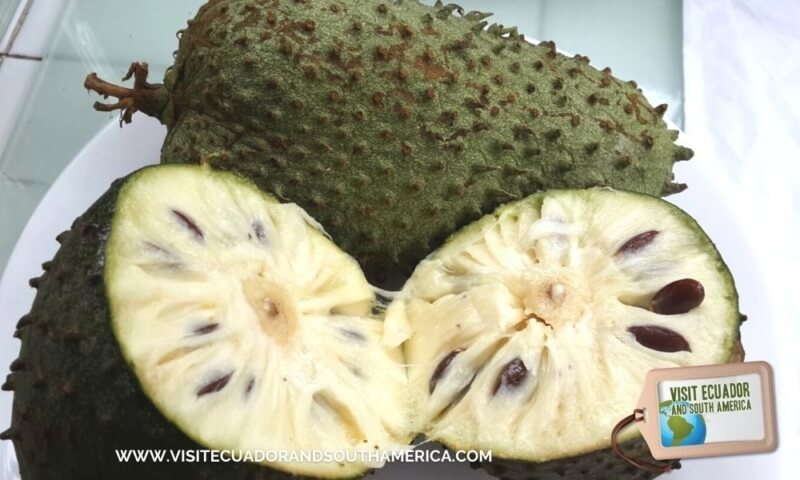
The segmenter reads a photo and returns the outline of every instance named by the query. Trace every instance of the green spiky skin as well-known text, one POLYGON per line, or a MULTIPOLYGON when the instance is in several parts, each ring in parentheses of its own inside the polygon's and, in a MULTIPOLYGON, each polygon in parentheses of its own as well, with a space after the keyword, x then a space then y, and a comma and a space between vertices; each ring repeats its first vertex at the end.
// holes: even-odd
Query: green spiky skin
POLYGON ((163 417, 143 393, 135 376, 128 368, 112 331, 104 281, 104 248, 114 212, 115 199, 122 183, 118 182, 65 232, 58 237, 61 247, 52 261, 45 264, 46 274, 30 283, 39 289, 31 311, 21 320, 16 334, 22 341, 20 358, 11 365, 12 372, 2 388, 14 391, 12 424, 2 438, 13 440, 23 480, 163 480, 190 479, 283 480, 300 478, 252 464, 199 462, 191 463, 119 462, 114 449, 156 449, 191 450, 204 448, 191 440, 163 417))
MULTIPOLYGON (((480 467, 501 480, 644 480, 651 480, 661 474, 639 469, 616 455, 612 449, 608 448, 565 459, 537 464, 528 462, 499 459, 489 462, 481 462, 480 467)), ((621 445, 623 452, 631 458, 640 461, 667 464, 653 459, 645 443, 640 437, 621 445)), ((670 463, 672 469, 681 468, 678 460, 670 463)))
POLYGON ((662 118, 666 106, 651 107, 634 82, 624 82, 590 65, 587 57, 558 54, 552 41, 531 46, 512 28, 488 24, 484 12, 465 13, 454 5, 430 7, 411 0, 381 3, 355 0, 210 0, 181 33, 175 63, 150 103, 136 101, 138 109, 159 117, 170 129, 161 155, 164 162, 210 162, 218 168, 240 172, 280 198, 297 203, 322 223, 337 243, 359 260, 371 281, 385 285, 386 276, 405 274, 454 230, 507 202, 546 188, 578 188, 601 185, 657 195, 679 192, 684 186, 671 183, 673 162, 690 158, 692 151, 674 144, 678 132, 669 130, 662 118))

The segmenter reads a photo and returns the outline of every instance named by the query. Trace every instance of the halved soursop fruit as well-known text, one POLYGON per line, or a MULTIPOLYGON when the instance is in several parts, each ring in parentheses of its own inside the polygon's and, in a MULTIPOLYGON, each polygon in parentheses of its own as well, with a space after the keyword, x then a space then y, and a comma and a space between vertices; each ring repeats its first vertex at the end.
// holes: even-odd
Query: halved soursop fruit
POLYGON ((193 166, 163 166, 143 169, 115 185, 59 239, 63 244, 43 277, 33 282, 39 289, 32 311, 19 325, 23 348, 6 385, 15 392, 12 428, 4 435, 14 440, 24 479, 212 479, 348 478, 357 476, 378 465, 358 453, 403 447, 409 441, 404 395, 406 378, 400 349, 382 347, 382 321, 372 316, 374 293, 355 261, 336 247, 298 206, 278 202, 238 176, 193 166), (231 450, 238 459, 264 459, 268 468, 250 463, 119 462, 115 449, 199 449, 231 450), (324 462, 298 456, 301 451, 313 456, 315 451, 340 456, 324 462), (278 457, 282 452, 295 452, 297 457, 278 457))
MULTIPOLYGON (((447 243, 421 263, 387 313, 385 341, 390 347, 404 343, 412 407, 417 414, 414 428, 452 448, 493 450, 495 462, 483 466, 501 478, 550 479, 609 479, 650 478, 656 475, 638 470, 612 454, 609 436, 615 424, 634 410, 648 369, 740 361, 738 297, 730 274, 714 246, 694 220, 678 208, 655 197, 606 189, 548 191, 507 205, 453 235, 447 243)), ((633 428, 620 439, 633 457, 650 455, 633 428)))

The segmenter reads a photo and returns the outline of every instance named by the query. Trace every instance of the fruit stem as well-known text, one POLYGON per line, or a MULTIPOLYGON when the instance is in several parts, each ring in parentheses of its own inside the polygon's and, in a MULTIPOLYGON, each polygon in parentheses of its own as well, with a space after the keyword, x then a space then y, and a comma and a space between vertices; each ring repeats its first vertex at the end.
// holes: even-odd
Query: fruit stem
POLYGON ((134 85, 132 89, 113 84, 101 79, 93 72, 86 77, 84 87, 101 95, 105 98, 114 97, 120 101, 113 103, 94 102, 94 109, 98 111, 109 112, 120 109, 120 127, 125 123, 130 123, 135 112, 140 111, 146 114, 160 119, 169 98, 168 92, 163 84, 151 84, 146 81, 149 71, 147 63, 133 62, 127 73, 121 80, 126 81, 134 77, 134 85))

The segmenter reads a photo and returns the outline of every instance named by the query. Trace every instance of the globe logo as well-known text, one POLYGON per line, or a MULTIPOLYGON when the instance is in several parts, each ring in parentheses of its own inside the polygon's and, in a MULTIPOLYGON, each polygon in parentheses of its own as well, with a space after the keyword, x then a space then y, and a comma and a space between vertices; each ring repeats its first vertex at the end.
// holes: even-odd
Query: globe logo
POLYGON ((698 445, 704 444, 706 436, 706 424, 702 414, 689 413, 689 402, 683 401, 670 401, 672 400, 659 403, 660 432, 662 445, 668 447, 698 445), (684 414, 673 414, 678 411, 688 412, 684 414))

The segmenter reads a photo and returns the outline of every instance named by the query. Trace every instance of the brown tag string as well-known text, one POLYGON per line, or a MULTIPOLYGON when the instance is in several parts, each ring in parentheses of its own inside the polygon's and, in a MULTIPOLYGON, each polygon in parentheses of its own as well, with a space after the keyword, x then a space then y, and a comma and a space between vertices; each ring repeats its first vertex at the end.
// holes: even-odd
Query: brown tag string
POLYGON ((630 425, 635 423, 644 421, 644 410, 636 408, 633 413, 619 422, 612 431, 611 436, 611 445, 614 452, 621 458, 632 465, 642 470, 654 473, 665 473, 671 471, 674 466, 670 463, 657 463, 630 457, 623 452, 618 442, 618 437, 621 431, 630 425))

